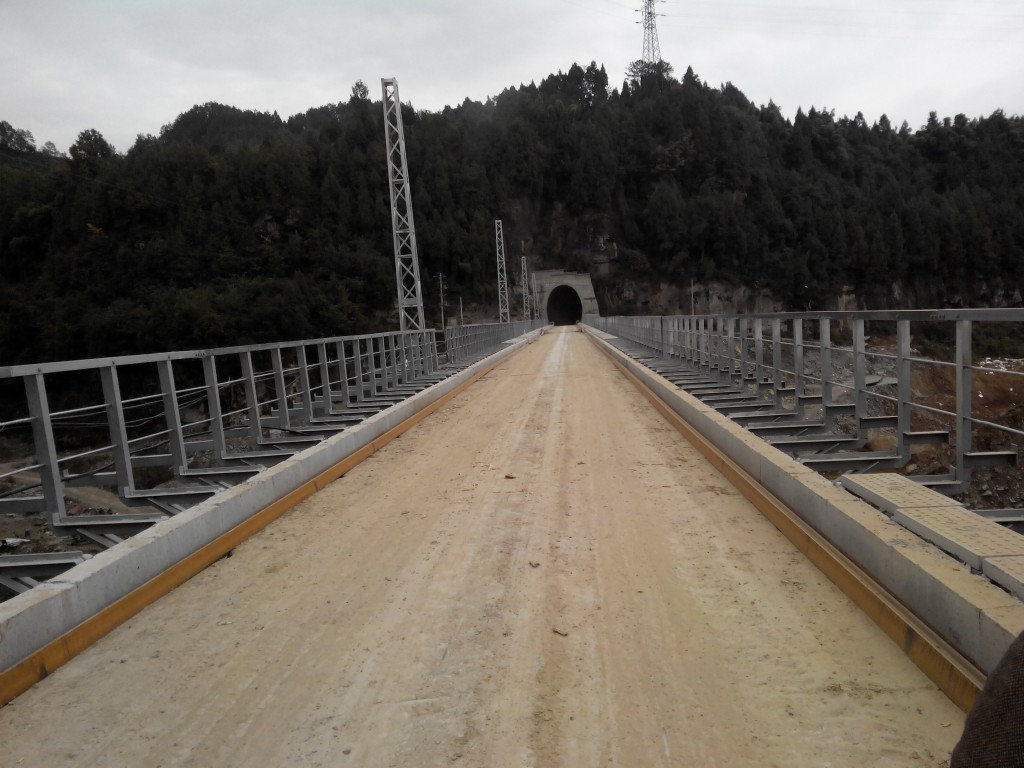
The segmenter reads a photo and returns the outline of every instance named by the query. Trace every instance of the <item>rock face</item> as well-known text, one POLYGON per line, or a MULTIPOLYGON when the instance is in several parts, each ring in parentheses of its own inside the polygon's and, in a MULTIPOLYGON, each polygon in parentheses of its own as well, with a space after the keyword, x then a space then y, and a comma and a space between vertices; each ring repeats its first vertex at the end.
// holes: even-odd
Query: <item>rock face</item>
POLYGON ((851 286, 845 286, 840 293, 819 304, 808 306, 790 306, 767 290, 717 281, 680 285, 663 281, 647 281, 640 279, 605 279, 597 269, 597 297, 604 314, 672 315, 681 314, 765 314, 786 311, 846 311, 974 307, 1020 307, 1024 302, 1019 291, 1004 290, 1002 286, 980 286, 977 291, 979 298, 970 299, 948 292, 937 281, 925 276, 908 285, 893 283, 888 290, 859 296, 851 286))
POLYGON ((681 286, 661 281, 626 280, 617 282, 601 281, 598 288, 598 300, 604 314, 674 315, 703 314, 746 314, 779 312, 785 310, 784 304, 765 289, 753 289, 740 285, 732 285, 720 282, 695 283, 691 286, 681 286))

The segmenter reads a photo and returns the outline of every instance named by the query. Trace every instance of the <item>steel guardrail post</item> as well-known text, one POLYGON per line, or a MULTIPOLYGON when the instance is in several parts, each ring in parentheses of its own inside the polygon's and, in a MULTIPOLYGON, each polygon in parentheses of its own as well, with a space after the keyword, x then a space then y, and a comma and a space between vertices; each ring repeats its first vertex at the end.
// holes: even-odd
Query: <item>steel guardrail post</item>
POLYGON ((110 364, 100 370, 108 426, 112 447, 112 454, 118 486, 118 491, 122 498, 129 498, 134 495, 135 487, 130 451, 116 366, 110 364))
POLYGON ((245 350, 239 354, 242 377, 243 389, 245 395, 250 437, 256 445, 263 437, 262 430, 261 411, 255 377, 251 351, 245 350))
POLYGON ((736 321, 734 317, 723 318, 724 346, 724 354, 723 362, 727 379, 731 382, 735 375, 737 366, 737 360, 735 340, 736 340, 736 330, 735 332, 736 321))
POLYGON ((417 380, 424 376, 425 369, 426 343, 425 333, 419 331, 414 334, 414 360, 415 358, 414 373, 417 380))
POLYGON ((830 320, 826 318, 819 318, 819 354, 821 377, 820 388, 821 386, 822 412, 823 418, 826 424, 830 424, 829 410, 833 403, 833 382, 832 359, 831 328, 830 320))
POLYGON ((188 465, 188 459, 186 453, 181 416, 177 398, 177 394, 173 370, 173 363, 170 359, 157 363, 164 413, 164 419, 168 432, 168 439, 169 451, 173 461, 175 475, 179 477, 188 465))
POLYGON ((381 391, 378 386, 378 374, 376 340, 374 336, 370 336, 365 338, 367 349, 367 373, 371 397, 376 397, 380 395, 381 391))
POLYGON ((719 380, 726 371, 725 328, 725 318, 718 317, 713 320, 714 334, 714 368, 718 371, 719 380))
POLYGON ((351 340, 353 351, 352 359, 353 363, 353 372, 354 384, 356 392, 356 403, 363 403, 365 399, 365 395, 363 383, 362 346, 361 341, 357 336, 351 340))
POLYGON ((697 319, 696 336, 696 353, 698 366, 702 369, 707 366, 707 350, 708 344, 707 340, 706 327, 707 320, 704 316, 697 319))
POLYGON ((777 317, 771 319, 772 339, 772 381, 774 392, 774 399, 777 405, 781 405, 782 398, 780 393, 783 383, 782 367, 783 367, 781 336, 781 319, 777 317))
POLYGON ((437 343, 437 336, 435 332, 430 332, 429 336, 430 352, 431 354, 429 362, 429 373, 432 374, 438 370, 439 366, 439 355, 437 343))
POLYGON ((207 402, 207 413, 213 445, 214 462, 218 465, 222 465, 227 451, 226 438, 224 430, 222 411, 220 400, 220 391, 215 358, 215 354, 210 354, 203 358, 203 365, 207 402))
POLYGON ((706 365, 709 372, 717 372, 718 366, 718 351, 717 346, 718 322, 718 318, 708 318, 705 328, 705 335, 707 350, 707 356, 706 365))
POLYGON ((445 344, 447 355, 447 362, 450 364, 457 364, 460 355, 459 344, 461 335, 460 331, 461 327, 453 327, 444 329, 445 337, 445 344))
POLYGON ((399 333, 399 362, 401 382, 406 385, 410 380, 410 364, 411 366, 408 334, 404 333, 399 333))
POLYGON ((394 388, 398 388, 401 384, 400 375, 398 349, 399 346, 397 334, 391 333, 386 336, 389 353, 390 366, 389 367, 390 375, 394 388))
POLYGON ((312 424, 314 419, 313 402, 313 393, 308 368, 308 359, 306 354, 305 345, 300 344, 295 347, 295 351, 299 377, 299 385, 302 396, 302 411, 307 425, 312 424))
POLYGON ((754 333, 755 377, 757 384, 757 391, 759 395, 765 379, 763 352, 764 354, 763 331, 763 320, 760 318, 755 318, 754 323, 754 333))
POLYGON ((398 358, 397 341, 393 334, 387 334, 380 340, 384 345, 384 360, 386 365, 387 377, 392 389, 398 389, 398 358))
POLYGON ((24 384, 29 412, 31 419, 36 463, 41 465, 39 471, 46 514, 51 528, 60 525, 66 513, 63 483, 61 477, 44 375, 39 373, 24 376, 24 384))
POLYGON ((798 317, 792 320, 793 349, 794 385, 797 409, 802 417, 806 415, 805 403, 803 399, 806 392, 805 386, 804 353, 803 319, 798 317))
POLYGON ((896 369, 897 373, 897 454, 904 460, 910 460, 909 446, 906 441, 906 434, 911 431, 912 403, 912 393, 911 332, 909 320, 899 320, 896 325, 897 335, 896 355, 897 359, 896 369))
POLYGON ((711 331, 712 321, 711 317, 701 317, 699 326, 700 330, 700 368, 704 370, 708 373, 711 373, 711 357, 712 353, 711 336, 711 331))
POLYGON ((869 437, 869 430, 862 425, 866 422, 862 421, 868 416, 866 382, 866 321, 861 318, 855 318, 852 325, 853 335, 854 400, 855 404, 855 415, 857 426, 859 444, 867 441, 869 437))
POLYGON ((285 377, 282 351, 280 346, 276 346, 270 350, 272 363, 278 412, 277 419, 277 427, 284 429, 291 427, 287 388, 285 377))
POLYGON ((337 363, 340 379, 340 392, 343 404, 343 408, 347 409, 351 407, 351 393, 349 380, 348 361, 348 357, 346 351, 346 339, 339 339, 335 344, 337 359, 337 363))
POLYGON ((749 319, 743 317, 737 318, 737 335, 739 352, 737 366, 737 370, 739 377, 739 385, 742 391, 746 391, 747 383, 752 374, 748 365, 748 348, 747 344, 749 319))
POLYGON ((956 320, 956 357, 955 361, 956 381, 956 447, 956 480, 966 486, 971 480, 971 470, 966 464, 965 458, 972 448, 972 415, 973 375, 972 320, 956 320))
POLYGON ((691 315, 686 317, 685 322, 685 334, 686 360, 692 366, 699 367, 699 345, 698 322, 697 318, 691 315))
POLYGON ((422 332, 413 332, 411 339, 413 343, 413 360, 414 358, 413 372, 414 378, 418 380, 422 377, 423 373, 424 344, 425 340, 422 332))
POLYGON ((327 344, 324 342, 319 342, 317 346, 317 353, 319 376, 321 384, 320 401, 321 407, 325 416, 329 415, 333 410, 333 387, 330 376, 330 369, 328 361, 327 344))

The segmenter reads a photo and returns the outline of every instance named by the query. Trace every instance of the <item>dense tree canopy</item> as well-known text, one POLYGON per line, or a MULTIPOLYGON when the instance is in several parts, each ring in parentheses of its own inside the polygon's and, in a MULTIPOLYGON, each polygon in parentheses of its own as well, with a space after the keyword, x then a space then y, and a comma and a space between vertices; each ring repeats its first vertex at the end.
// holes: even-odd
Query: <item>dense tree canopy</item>
MULTIPOLYGON (((732 84, 711 88, 689 70, 677 81, 670 66, 635 70, 614 90, 603 67, 590 63, 505 92, 483 103, 469 101, 436 113, 403 109, 424 287, 444 273, 450 294, 479 305, 496 304, 493 219, 504 219, 507 251, 517 256, 524 247, 540 267, 589 268, 595 255, 615 254, 610 281, 681 285, 711 279, 765 289, 793 308, 827 307, 842 290, 853 290, 862 305, 1019 302, 1024 272, 1024 119, 997 113, 977 119, 932 117, 918 130, 811 109, 788 121, 774 104, 756 107, 732 84)), ((210 103, 195 107, 119 154, 96 130, 83 130, 65 158, 51 143, 38 150, 31 134, 0 121, 0 364, 361 332, 394 325, 394 277, 381 105, 359 81, 346 100, 287 118, 210 103)), ((428 316, 436 320, 436 297, 427 290, 428 316)))

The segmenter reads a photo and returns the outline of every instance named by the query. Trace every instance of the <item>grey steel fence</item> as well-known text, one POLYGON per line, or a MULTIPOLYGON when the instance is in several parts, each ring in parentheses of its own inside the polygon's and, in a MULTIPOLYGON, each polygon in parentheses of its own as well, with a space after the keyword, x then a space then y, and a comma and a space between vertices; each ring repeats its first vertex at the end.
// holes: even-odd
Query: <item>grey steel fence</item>
POLYGON ((82 534, 105 546, 236 483, 361 420, 447 375, 439 369, 435 335, 433 330, 384 333, 227 348, 74 361, 0 368, 0 384, 5 391, 0 437, 34 455, 34 460, 0 466, 0 513, 41 513, 54 531, 82 534), (84 485, 112 489, 124 505, 146 507, 146 511, 113 513, 102 505, 70 501, 67 489, 84 485))
POLYGON ((447 358, 450 363, 462 363, 491 353, 503 344, 528 332, 545 326, 548 322, 541 320, 526 320, 513 322, 457 326, 445 328, 445 343, 447 358))
MULTIPOLYGON (((626 317, 586 317, 583 322, 632 343, 651 363, 698 397, 813 468, 827 472, 897 470, 948 494, 972 493, 972 506, 1022 506, 1024 485, 1016 468, 1024 427, 1024 354, 1012 351, 1024 347, 1024 309, 971 310, 807 313, 803 314, 626 317), (971 481, 977 470, 983 470, 981 483, 971 481)), ((992 507, 988 515, 998 520, 1022 517, 992 507)))

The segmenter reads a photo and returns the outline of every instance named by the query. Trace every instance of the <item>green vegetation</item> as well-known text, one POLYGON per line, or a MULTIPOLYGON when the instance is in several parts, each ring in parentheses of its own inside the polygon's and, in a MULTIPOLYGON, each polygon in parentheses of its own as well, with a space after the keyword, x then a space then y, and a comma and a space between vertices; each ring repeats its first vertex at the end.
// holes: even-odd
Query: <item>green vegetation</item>
MULTIPOLYGON (((437 320, 435 286, 439 272, 467 306, 496 304, 493 219, 504 219, 507 252, 518 257, 522 242, 541 267, 588 268, 595 254, 616 254, 610 279, 683 285, 712 279, 769 290, 792 309, 825 308, 848 286, 864 307, 1019 303, 1024 274, 1024 118, 996 113, 981 119, 931 117, 919 131, 811 110, 789 121, 774 104, 756 107, 732 84, 711 88, 689 70, 677 81, 668 65, 638 73, 613 90, 604 69, 593 63, 478 101, 434 113, 403 110, 428 317, 437 320)), ((97 131, 85 130, 64 157, 50 143, 38 150, 31 134, 0 121, 0 364, 223 345, 377 330, 397 323, 382 110, 359 82, 348 100, 287 118, 212 103, 194 107, 153 136, 142 136, 120 154, 97 131)))

